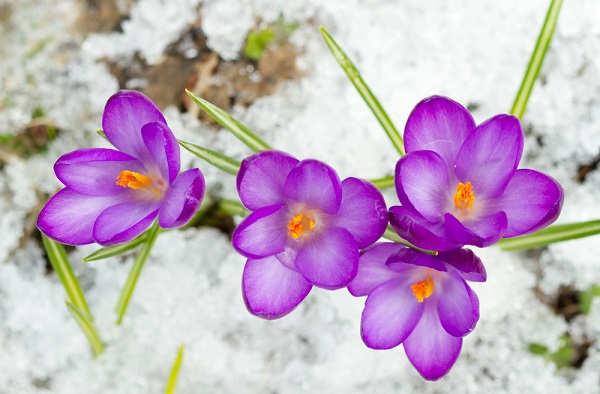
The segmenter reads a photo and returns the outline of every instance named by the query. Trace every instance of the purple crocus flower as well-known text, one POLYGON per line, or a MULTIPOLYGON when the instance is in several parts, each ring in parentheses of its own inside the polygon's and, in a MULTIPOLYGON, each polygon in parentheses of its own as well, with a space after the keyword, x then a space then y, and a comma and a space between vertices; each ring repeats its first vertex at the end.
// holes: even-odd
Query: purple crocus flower
POLYGON ((66 186, 50 199, 40 213, 37 224, 42 233, 51 238, 65 244, 80 245, 96 242, 101 245, 108 246, 130 241, 147 229, 156 218, 162 228, 174 228, 184 225, 196 212, 203 198, 204 190, 204 177, 198 169, 190 169, 180 174, 180 153, 177 141, 160 111, 148 98, 139 92, 121 90, 107 101, 102 121, 105 136, 119 150, 105 149, 81 149, 64 155, 55 163, 54 170, 59 180, 66 186))
POLYGON ((357 275, 348 287, 351 294, 358 297, 368 295, 362 316, 361 327, 363 341, 369 347, 375 349, 390 349, 402 344, 409 360, 421 375, 427 380, 437 380, 446 374, 458 358, 462 345, 462 338, 473 330, 479 318, 479 302, 476 295, 467 284, 466 280, 480 282, 486 281, 486 272, 480 259, 470 250, 464 249, 442 252, 437 256, 428 255, 395 243, 380 243, 369 249, 361 255, 357 275))
POLYGON ((411 113, 407 122, 404 135, 407 154, 397 162, 395 174, 396 189, 402 206, 390 207, 390 223, 399 235, 419 247, 436 250, 452 250, 468 244, 483 247, 494 244, 502 237, 513 237, 534 232, 554 222, 560 213, 563 200, 563 192, 561 186, 549 176, 533 170, 517 169, 522 154, 524 139, 520 123, 516 117, 508 115, 497 115, 477 126, 468 110, 459 104, 445 97, 433 96, 420 102, 411 113))
POLYGON ((299 160, 281 151, 262 151, 243 160, 237 179, 237 187, 242 202, 252 213, 240 223, 234 232, 232 242, 237 251, 248 258, 244 271, 242 283, 244 299, 248 310, 253 314, 266 319, 275 319, 290 313, 309 293, 313 285, 327 289, 343 288, 355 277, 360 249, 365 248, 380 238, 385 230, 387 222, 387 211, 382 195, 371 183, 355 178, 348 178, 341 182, 333 168, 317 160, 299 160))

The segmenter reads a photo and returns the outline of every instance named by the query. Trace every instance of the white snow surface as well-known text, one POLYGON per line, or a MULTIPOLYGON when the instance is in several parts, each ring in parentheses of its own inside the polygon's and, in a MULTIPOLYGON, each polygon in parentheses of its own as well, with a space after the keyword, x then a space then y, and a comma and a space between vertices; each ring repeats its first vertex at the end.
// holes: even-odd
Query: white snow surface
MULTIPOLYGON (((225 59, 237 58, 248 30, 260 21, 271 22, 280 18, 301 24, 290 39, 303 52, 297 63, 307 74, 300 80, 283 84, 275 94, 259 99, 249 108, 234 108, 233 114, 275 147, 302 158, 315 158, 329 162, 344 177, 375 178, 392 174, 397 153, 322 41, 318 26, 323 24, 345 49, 400 130, 417 101, 435 93, 477 106, 473 113, 478 122, 510 109, 550 1, 543 0, 480 2, 462 0, 444 1, 343 0, 291 2, 268 0, 138 0, 121 33, 78 35, 71 29, 81 2, 74 0, 0 1, 2 17, 0 55, 0 133, 12 133, 26 125, 34 108, 42 106, 64 131, 45 154, 25 160, 14 157, 0 173, 0 394, 45 393, 163 393, 179 344, 186 345, 176 393, 537 393, 600 392, 600 300, 594 300, 590 314, 568 323, 534 295, 534 286, 553 297, 564 284, 582 290, 600 282, 600 241, 591 238, 551 245, 538 258, 524 253, 508 253, 494 247, 476 251, 488 268, 488 283, 473 285, 482 304, 478 328, 464 340, 462 354, 449 374, 438 382, 425 382, 408 362, 401 347, 387 351, 368 350, 360 339, 360 317, 364 300, 351 297, 345 289, 332 292, 316 289, 291 315, 276 321, 264 321, 246 312, 239 287, 245 258, 236 254, 224 234, 208 228, 162 233, 146 265, 122 326, 115 325, 114 306, 133 260, 133 254, 85 264, 80 259, 98 248, 92 245, 77 248, 68 255, 83 287, 107 351, 95 359, 83 335, 64 306, 65 292, 55 274, 46 274, 43 252, 33 241, 20 242, 29 215, 35 210, 37 192, 53 193, 60 187, 51 165, 63 153, 82 147, 107 146, 93 131, 99 128, 104 102, 119 86, 100 58, 126 63, 138 51, 150 64, 159 62, 164 49, 199 17, 210 46, 225 59), (538 343, 556 351, 565 332, 595 340, 581 369, 563 370, 527 350, 530 343, 538 343)), ((560 222, 600 219, 600 171, 592 172, 583 184, 574 180, 578 165, 591 162, 600 151, 600 2, 596 0, 568 0, 564 2, 553 42, 530 100, 523 124, 529 131, 522 166, 548 172, 565 187, 565 203, 560 222)), ((239 159, 252 153, 227 132, 212 133, 196 120, 170 107, 165 114, 178 138, 205 145, 239 159)), ((198 166, 206 175, 208 188, 236 199, 234 178, 183 152, 182 167, 198 166)), ((398 202, 392 190, 385 194, 390 205, 398 202)))

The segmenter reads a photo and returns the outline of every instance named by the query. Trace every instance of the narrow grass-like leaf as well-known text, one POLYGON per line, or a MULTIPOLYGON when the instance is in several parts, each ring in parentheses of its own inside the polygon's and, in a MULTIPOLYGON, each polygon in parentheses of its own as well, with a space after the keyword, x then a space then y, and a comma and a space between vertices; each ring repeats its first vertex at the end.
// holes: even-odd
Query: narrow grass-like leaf
POLYGON ((497 244, 504 250, 510 251, 528 249, 542 247, 554 243, 600 234, 600 220, 558 225, 551 226, 529 235, 518 237, 502 239, 497 244))
POLYGON ((383 235, 383 238, 385 238, 396 243, 406 246, 410 248, 430 255, 437 256, 438 252, 436 251, 428 250, 420 248, 407 241, 402 239, 389 225, 383 235))
POLYGON ((179 348, 178 353, 172 368, 171 371, 166 389, 164 394, 174 394, 178 376, 182 361, 183 357, 184 349, 183 343, 179 348))
POLYGON ((370 180, 371 183, 379 189, 381 190, 395 187, 394 176, 386 176, 388 177, 379 178, 370 180))
POLYGON ((138 279, 142 269, 154 245, 158 235, 160 232, 160 227, 157 220, 154 223, 147 232, 147 238, 136 257, 134 263, 124 286, 121 292, 116 309, 118 317, 116 322, 120 325, 124 316, 138 279))
POLYGON ((552 0, 543 25, 527 68, 521 85, 514 102, 511 113, 521 119, 526 109, 527 103, 535 81, 539 74, 540 69, 552 38, 562 3, 562 0, 552 0))
POLYGON ((103 352, 103 345, 96 331, 92 322, 89 318, 87 314, 80 309, 67 299, 65 299, 65 303, 69 311, 85 335, 89 342, 95 355, 97 356, 103 352))
POLYGON ((145 241, 147 236, 146 232, 129 242, 122 244, 108 247, 104 247, 98 250, 83 258, 83 262, 88 262, 100 260, 119 255, 128 251, 136 247, 145 241))
POLYGON ((251 149, 255 151, 266 150, 272 149, 268 144, 261 139, 254 133, 245 126, 235 119, 227 112, 211 103, 197 96, 190 91, 186 89, 186 92, 191 99, 205 112, 221 125, 228 130, 251 149))
POLYGON ((592 285, 586 290, 579 292, 579 306, 582 313, 587 315, 590 311, 592 302, 595 297, 600 297, 600 286, 596 285, 592 285))
POLYGON ((232 200, 223 199, 219 201, 219 208, 226 212, 228 214, 232 216, 236 215, 238 216, 245 217, 249 215, 250 211, 246 208, 245 208, 241 202, 232 200))
POLYGON ((404 145, 402 137, 381 105, 364 80, 356 67, 346 54, 328 32, 321 26, 320 30, 328 47, 340 65, 363 99, 369 107, 389 137, 392 143, 401 156, 405 155, 404 145))
POLYGON ((80 285, 75 275, 69 262, 63 245, 42 235, 42 239, 48 256, 54 270, 59 277, 71 302, 92 320, 92 316, 86 302, 80 285))
POLYGON ((234 159, 224 155, 221 153, 190 143, 178 139, 179 144, 187 150, 212 165, 228 173, 235 175, 239 172, 240 163, 234 159))

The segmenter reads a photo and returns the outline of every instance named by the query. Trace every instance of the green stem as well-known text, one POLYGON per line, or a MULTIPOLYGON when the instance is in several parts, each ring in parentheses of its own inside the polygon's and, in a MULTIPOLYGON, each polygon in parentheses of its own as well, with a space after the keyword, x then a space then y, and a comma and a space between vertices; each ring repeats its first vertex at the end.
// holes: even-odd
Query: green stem
POLYGON ((73 304, 92 320, 92 316, 86 302, 80 285, 75 275, 69 262, 63 245, 46 237, 45 235, 42 235, 43 243, 50 261, 54 270, 58 275, 69 298, 73 304))
POLYGON ((179 348, 177 356, 172 368, 171 372, 165 392, 165 394, 174 394, 178 376, 182 361, 184 350, 184 345, 182 344, 179 348))
POLYGON ((405 155, 403 139, 382 106, 363 79, 359 71, 347 55, 328 32, 321 26, 320 30, 328 47, 340 65, 363 99, 369 107, 387 134, 393 145, 401 156, 405 155))
POLYGON ((400 237, 389 225, 383 235, 383 237, 396 243, 398 243, 420 252, 435 256, 439 255, 437 251, 428 250, 420 248, 405 240, 400 237))
POLYGON ((370 180, 370 182, 374 184, 377 188, 381 190, 395 187, 395 185, 394 176, 386 176, 388 177, 379 178, 370 180))
POLYGON ((100 260, 119 255, 128 251, 136 247, 141 243, 145 242, 147 234, 143 233, 132 241, 126 243, 108 247, 104 247, 98 250, 83 258, 83 262, 88 262, 100 260))
POLYGON ((219 201, 219 208, 221 209, 231 216, 235 215, 243 217, 249 216, 250 212, 240 201, 230 200, 224 199, 219 201))
POLYGON ((137 281, 140 275, 142 269, 154 245, 158 235, 160 232, 160 226, 156 220, 148 232, 147 238, 135 260, 124 287, 123 286, 116 309, 118 315, 117 324, 121 324, 123 318, 134 290, 137 281))
POLYGON ((534 50, 528 65, 526 72, 510 113, 521 119, 526 109, 527 103, 535 81, 536 80, 553 35, 562 3, 562 0, 552 0, 534 50))

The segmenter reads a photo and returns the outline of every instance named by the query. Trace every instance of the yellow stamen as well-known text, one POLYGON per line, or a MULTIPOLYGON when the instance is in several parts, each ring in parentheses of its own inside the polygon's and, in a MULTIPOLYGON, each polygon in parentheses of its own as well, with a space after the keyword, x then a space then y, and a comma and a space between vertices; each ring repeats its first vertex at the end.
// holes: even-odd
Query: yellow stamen
POLYGON ((475 198, 474 194, 472 190, 472 185, 470 181, 465 184, 459 182, 456 188, 456 192, 454 196, 454 202, 457 207, 462 210, 468 209, 471 210, 474 202, 475 198))
POLYGON ((417 282, 410 287, 415 297, 419 303, 422 303, 424 299, 428 298, 433 293, 434 285, 433 280, 429 276, 423 281, 417 282))
POLYGON ((147 189, 152 183, 152 179, 149 177, 133 171, 124 170, 118 175, 116 184, 125 188, 128 187, 134 189, 147 189))
POLYGON ((302 214, 297 214, 290 220, 288 226, 287 226, 290 231, 288 233, 292 238, 297 239, 303 235, 304 230, 311 230, 314 228, 315 224, 314 220, 310 219, 306 215, 302 214))

